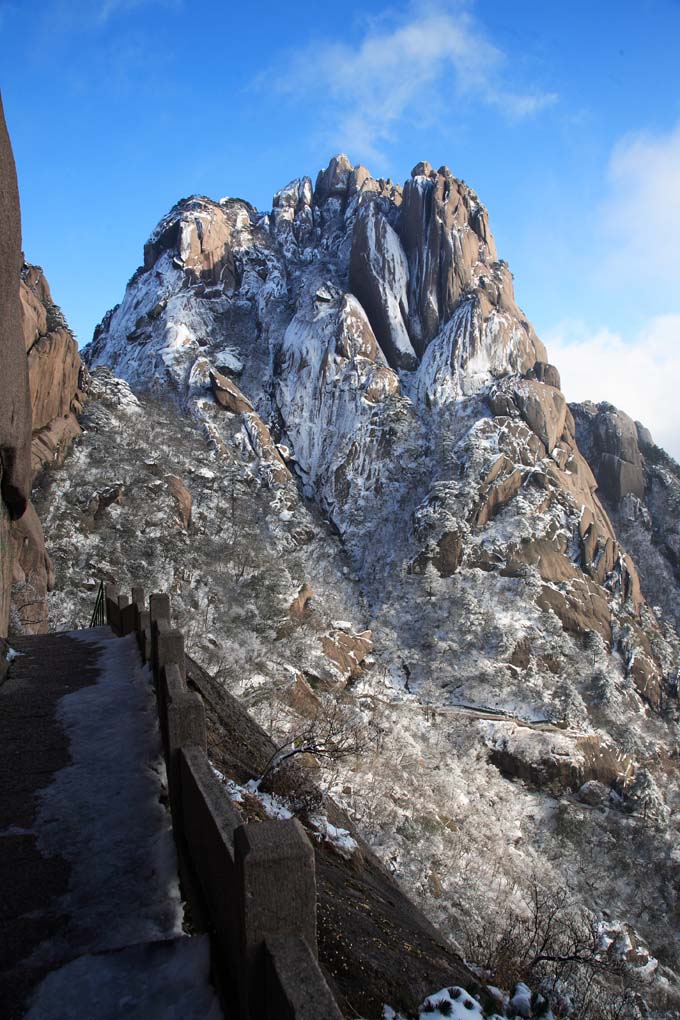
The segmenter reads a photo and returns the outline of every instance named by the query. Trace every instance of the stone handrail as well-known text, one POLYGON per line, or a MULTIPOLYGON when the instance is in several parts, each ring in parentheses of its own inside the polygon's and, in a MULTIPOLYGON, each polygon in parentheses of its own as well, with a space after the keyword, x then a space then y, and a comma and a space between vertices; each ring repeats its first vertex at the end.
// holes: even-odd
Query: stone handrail
POLYGON ((185 895, 210 932, 214 982, 227 1014, 245 1020, 308 1020, 322 1016, 328 1020, 342 1020, 342 1016, 317 962, 316 885, 314 850, 297 818, 245 824, 207 759, 205 711, 201 697, 187 688, 183 634, 171 626, 169 595, 151 594, 147 610, 143 588, 132 588, 132 598, 119 594, 117 586, 105 585, 106 620, 118 637, 135 633, 142 657, 151 670, 157 697, 159 721, 167 767, 169 800, 185 895))

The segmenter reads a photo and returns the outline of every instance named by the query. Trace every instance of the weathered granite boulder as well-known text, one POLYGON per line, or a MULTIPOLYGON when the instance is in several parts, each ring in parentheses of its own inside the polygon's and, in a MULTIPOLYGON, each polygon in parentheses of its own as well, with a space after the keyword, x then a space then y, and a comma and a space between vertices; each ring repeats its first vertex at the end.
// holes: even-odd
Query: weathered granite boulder
POLYGON ((491 407, 495 414, 510 414, 517 411, 541 441, 547 452, 551 453, 564 430, 566 422, 567 406, 566 401, 561 391, 552 384, 546 384, 535 379, 523 379, 513 381, 503 380, 490 396, 491 407))
POLYGON ((249 222, 249 211, 246 203, 236 200, 219 203, 203 197, 195 197, 183 203, 180 216, 170 214, 162 220, 144 248, 144 268, 150 268, 165 251, 172 255, 174 265, 185 272, 190 282, 218 286, 231 293, 237 285, 236 269, 233 252, 234 235, 245 222, 249 222))
POLYGON ((297 623, 302 622, 308 610, 309 604, 313 596, 313 588, 306 582, 305 582, 291 603, 288 610, 290 619, 297 623))
POLYGON ((324 653, 345 681, 356 678, 361 675, 363 662, 373 649, 372 631, 365 631, 357 634, 346 628, 335 627, 328 635, 324 635, 321 639, 321 645, 324 653))
POLYGON ((561 388, 561 381, 558 369, 554 366, 546 362, 541 361, 537 361, 530 372, 538 381, 559 389, 561 388))
POLYGON ((165 477, 166 483, 171 494, 176 503, 181 522, 184 529, 188 530, 191 522, 192 508, 192 498, 190 493, 181 479, 173 473, 165 477))
POLYGON ((209 375, 212 391, 216 401, 219 405, 232 414, 238 414, 253 411, 253 407, 251 403, 234 383, 225 376, 211 368, 209 375))
POLYGON ((109 507, 115 504, 120 505, 123 503, 125 490, 122 482, 116 482, 106 486, 92 495, 88 503, 88 509, 96 518, 102 516, 109 507))

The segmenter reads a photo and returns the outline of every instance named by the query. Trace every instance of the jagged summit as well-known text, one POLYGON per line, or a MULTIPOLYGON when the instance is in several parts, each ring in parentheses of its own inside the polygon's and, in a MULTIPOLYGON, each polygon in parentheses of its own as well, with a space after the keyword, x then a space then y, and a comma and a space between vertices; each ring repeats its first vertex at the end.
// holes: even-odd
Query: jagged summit
MULTIPOLYGON (((475 193, 444 166, 435 172, 426 161, 416 165, 404 187, 374 177, 361 165, 353 167, 346 156, 337 154, 318 175, 314 188, 310 177, 295 179, 274 195, 271 213, 260 213, 242 199, 212 200, 198 195, 178 202, 151 234, 144 251, 144 263, 131 283, 153 268, 158 278, 152 294, 178 289, 171 276, 181 273, 187 283, 208 285, 211 298, 253 292, 258 283, 251 276, 265 274, 273 287, 277 271, 288 277, 293 270, 313 264, 329 267, 331 281, 360 299, 385 358, 394 370, 416 370, 427 348, 457 311, 471 314, 480 353, 492 374, 531 368, 537 360, 546 360, 545 350, 514 302, 511 277, 504 262, 498 261, 486 211, 475 193)), ((97 329, 89 357, 95 364, 103 331, 143 343, 152 340, 148 326, 160 313, 157 301, 150 305, 135 287, 134 309, 115 308, 97 329)), ((183 348, 200 341, 187 333, 176 341, 183 348)), ((163 348, 168 354, 174 337, 165 335, 163 348)), ((443 357, 450 346, 450 338, 442 338, 443 357)), ((459 367, 464 370, 467 359, 463 354, 459 367)), ((120 350, 119 361, 129 360, 120 350)))
POLYGON ((419 162, 403 187, 371 176, 368 170, 337 154, 315 180, 300 177, 276 193, 271 213, 261 214, 243 200, 186 199, 176 205, 153 232, 121 305, 107 315, 85 355, 92 367, 105 362, 138 389, 172 393, 202 419, 217 444, 225 424, 223 410, 242 416, 246 441, 271 477, 291 485, 291 466, 304 494, 317 500, 344 537, 374 597, 406 570, 418 573, 432 563, 443 578, 471 568, 507 577, 530 575, 540 582, 529 600, 544 612, 555 613, 568 632, 597 631, 606 642, 618 642, 645 698, 656 699, 662 671, 639 622, 646 609, 635 567, 618 543, 610 521, 597 496, 597 482, 576 441, 574 419, 559 388, 559 375, 529 322, 515 304, 510 270, 498 259, 487 212, 475 193, 446 169, 419 162), (282 446, 293 454, 287 465, 280 453, 282 446))

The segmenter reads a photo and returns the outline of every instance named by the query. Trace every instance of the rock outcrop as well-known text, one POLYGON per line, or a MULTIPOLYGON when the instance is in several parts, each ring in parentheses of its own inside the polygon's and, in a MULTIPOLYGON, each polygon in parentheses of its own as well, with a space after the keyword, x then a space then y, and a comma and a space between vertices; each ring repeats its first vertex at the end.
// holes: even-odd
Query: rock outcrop
POLYGON ((475 284, 475 268, 482 260, 489 265, 497 261, 495 247, 488 225, 488 216, 475 194, 444 167, 435 172, 427 162, 421 162, 413 169, 411 178, 404 186, 402 209, 402 233, 404 246, 412 272, 409 284, 411 331, 420 354, 439 331, 442 324, 450 319, 463 294, 475 284))
POLYGON ((210 370, 209 375, 213 393, 218 404, 234 415, 252 411, 253 407, 250 401, 245 397, 234 383, 216 370, 210 370))
POLYGON ((192 505, 192 498, 190 493, 183 481, 177 475, 169 474, 165 480, 169 490, 177 505, 179 517, 185 530, 189 529, 191 523, 192 505))
POLYGON ((599 804, 608 802, 610 793, 619 797, 632 779, 633 770, 630 760, 619 754, 614 746, 593 736, 579 738, 575 741, 557 731, 536 733, 529 741, 521 729, 512 726, 497 728, 489 742, 491 760, 504 774, 542 789, 551 789, 558 795, 566 790, 579 791, 579 799, 586 803, 592 800, 599 804), (581 791, 586 783, 591 789, 581 791))
MULTIPOLYGON (((31 409, 31 472, 34 483, 43 471, 62 463, 73 441, 81 432, 77 416, 82 413, 86 370, 82 367, 77 343, 60 308, 53 301, 48 283, 41 267, 24 263, 21 269, 19 295, 25 356, 27 360, 31 409)), ((38 517, 30 506, 26 515, 15 527, 14 541, 15 555, 13 595, 14 627, 26 633, 43 633, 48 628, 47 594, 54 582, 53 570, 38 517)))
MULTIPOLYGON (((234 228, 238 218, 225 213, 222 205, 205 200, 194 200, 183 204, 179 218, 171 214, 163 220, 145 246, 144 255, 144 265, 146 269, 154 266, 161 252, 170 251, 176 263, 194 280, 232 290, 237 282, 231 244, 234 228)), ((136 329, 142 331, 145 323, 141 319, 136 329)), ((149 317, 153 320, 153 308, 149 317)))
POLYGON ((321 644, 325 654, 345 682, 353 680, 362 675, 362 665, 373 649, 372 632, 368 631, 357 634, 352 632, 348 626, 336 625, 331 632, 321 638, 321 644))
POLYGON ((598 490, 619 537, 634 559, 640 572, 642 590, 647 598, 662 610, 680 627, 680 466, 654 442, 649 430, 609 403, 587 403, 571 405, 578 443, 592 467, 599 486, 598 490))
POLYGON ((76 417, 82 410, 83 399, 80 358, 77 344, 59 307, 54 304, 47 281, 41 267, 24 263, 21 274, 20 294, 24 340, 28 361, 32 414, 32 468, 34 477, 46 467, 61 462, 72 441, 81 431, 76 417))

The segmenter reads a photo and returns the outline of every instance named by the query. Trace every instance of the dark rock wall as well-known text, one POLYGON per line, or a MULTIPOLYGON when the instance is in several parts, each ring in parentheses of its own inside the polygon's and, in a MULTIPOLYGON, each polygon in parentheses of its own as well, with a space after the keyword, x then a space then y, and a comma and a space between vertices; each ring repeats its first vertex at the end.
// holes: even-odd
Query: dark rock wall
POLYGON ((27 363, 24 349, 19 296, 19 277, 22 261, 19 195, 13 155, 0 98, 0 493, 0 635, 6 635, 8 629, 13 560, 10 522, 20 519, 26 510, 30 496, 31 480, 31 410, 27 363))

